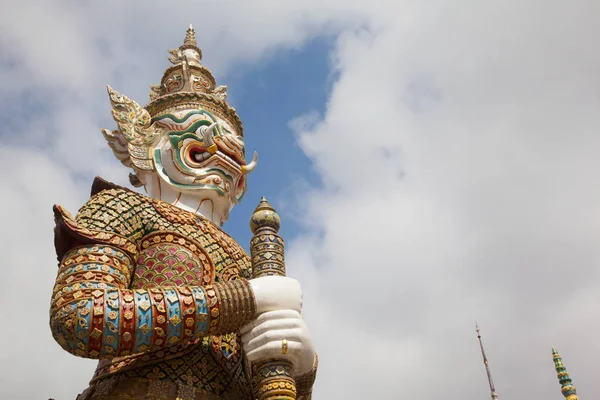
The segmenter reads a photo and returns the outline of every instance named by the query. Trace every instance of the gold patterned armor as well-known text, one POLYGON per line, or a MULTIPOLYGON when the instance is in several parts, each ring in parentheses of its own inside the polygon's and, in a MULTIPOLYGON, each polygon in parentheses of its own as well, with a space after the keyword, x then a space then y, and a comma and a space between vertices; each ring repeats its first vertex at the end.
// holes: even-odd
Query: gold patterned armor
MULTIPOLYGON (((90 386, 78 399, 253 399, 248 370, 236 331, 254 317, 254 300, 247 280, 251 275, 250 259, 242 248, 218 227, 207 220, 163 202, 112 185, 97 178, 94 185, 92 198, 81 208, 74 220, 61 207, 56 206, 56 249, 61 262, 52 300, 51 325, 56 340, 68 351, 87 358, 102 358, 90 386), (108 327, 116 319, 120 319, 114 336, 108 327), (197 299, 199 293, 204 293, 204 304, 197 299), (178 301, 172 303, 168 297, 174 294, 178 301), (179 312, 171 306, 178 302, 179 312)), ((298 396, 309 395, 315 374, 299 378, 298 396)))

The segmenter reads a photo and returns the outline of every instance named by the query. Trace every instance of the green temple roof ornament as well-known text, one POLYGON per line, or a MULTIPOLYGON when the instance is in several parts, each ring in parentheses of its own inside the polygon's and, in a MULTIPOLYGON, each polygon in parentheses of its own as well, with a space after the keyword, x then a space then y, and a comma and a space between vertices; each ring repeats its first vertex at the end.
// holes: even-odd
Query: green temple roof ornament
POLYGON ((578 397, 576 393, 576 387, 572 383, 570 376, 565 367, 559 354, 555 348, 552 348, 553 359, 561 387, 561 391, 564 397, 568 400, 578 400, 578 397))

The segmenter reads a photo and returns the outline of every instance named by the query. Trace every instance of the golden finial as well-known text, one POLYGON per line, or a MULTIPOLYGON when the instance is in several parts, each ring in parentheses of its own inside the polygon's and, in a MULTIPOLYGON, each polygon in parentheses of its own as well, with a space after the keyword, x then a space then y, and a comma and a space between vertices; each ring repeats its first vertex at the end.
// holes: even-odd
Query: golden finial
POLYGON ((186 36, 184 41, 184 45, 198 46, 197 45, 195 36, 195 32, 193 28, 192 24, 190 24, 189 27, 186 32, 186 36))
POLYGON ((256 235, 258 231, 262 231, 264 229, 268 229, 271 231, 268 233, 277 233, 280 227, 280 217, 264 196, 263 196, 260 201, 252 216, 250 221, 250 225, 251 231, 256 235))

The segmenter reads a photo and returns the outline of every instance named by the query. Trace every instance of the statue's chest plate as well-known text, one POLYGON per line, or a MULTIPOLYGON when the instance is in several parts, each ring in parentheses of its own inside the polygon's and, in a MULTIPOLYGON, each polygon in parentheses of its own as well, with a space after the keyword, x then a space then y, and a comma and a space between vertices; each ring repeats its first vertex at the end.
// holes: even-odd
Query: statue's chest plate
POLYGON ((187 285, 198 286, 214 283, 214 268, 209 258, 198 243, 177 233, 164 232, 154 232, 142 239, 142 247, 137 260, 137 264, 132 281, 132 288, 136 289, 187 285))

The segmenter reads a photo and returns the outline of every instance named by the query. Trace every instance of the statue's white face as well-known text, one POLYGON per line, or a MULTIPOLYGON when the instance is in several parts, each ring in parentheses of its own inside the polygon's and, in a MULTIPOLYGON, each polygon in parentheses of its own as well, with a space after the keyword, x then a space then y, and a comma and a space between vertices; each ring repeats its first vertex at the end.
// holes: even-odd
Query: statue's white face
POLYGON ((187 210, 199 213, 220 225, 228 218, 229 212, 242 198, 246 190, 246 174, 254 168, 256 161, 246 166, 243 137, 237 135, 227 122, 216 118, 209 111, 195 109, 179 111, 154 117, 153 128, 164 132, 154 146, 150 147, 151 154, 155 167, 154 171, 141 174, 140 178, 150 196, 169 202, 187 210))

